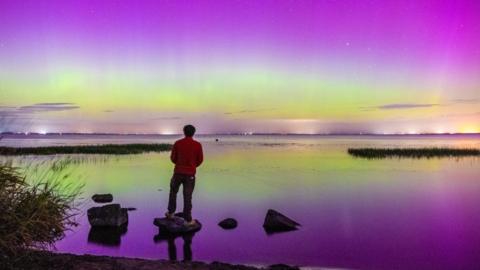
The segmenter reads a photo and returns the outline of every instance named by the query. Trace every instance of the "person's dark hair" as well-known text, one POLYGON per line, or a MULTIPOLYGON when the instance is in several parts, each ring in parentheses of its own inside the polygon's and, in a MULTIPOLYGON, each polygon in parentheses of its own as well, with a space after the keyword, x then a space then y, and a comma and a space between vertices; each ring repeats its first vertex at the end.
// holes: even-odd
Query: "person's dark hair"
POLYGON ((188 137, 192 137, 195 133, 196 130, 194 126, 192 125, 186 125, 185 127, 184 125, 183 131, 185 136, 188 137))

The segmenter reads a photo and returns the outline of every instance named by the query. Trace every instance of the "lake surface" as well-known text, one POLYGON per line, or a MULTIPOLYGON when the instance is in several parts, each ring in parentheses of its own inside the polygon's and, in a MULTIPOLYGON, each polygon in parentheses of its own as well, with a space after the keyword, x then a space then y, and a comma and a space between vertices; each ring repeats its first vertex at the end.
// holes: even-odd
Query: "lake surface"
MULTIPOLYGON (((154 217, 162 217, 166 209, 172 167, 168 153, 153 153, 123 156, 97 156, 3 157, 20 166, 34 163, 41 167, 60 160, 69 160, 65 169, 71 176, 65 181, 84 184, 82 213, 78 218, 79 225, 55 246, 59 252, 164 259, 172 258, 263 265, 278 263, 294 264, 310 268, 363 269, 480 269, 480 158, 401 159, 367 160, 348 156, 347 147, 416 146, 480 147, 480 135, 464 136, 201 136, 197 139, 204 144, 205 162, 198 170, 193 205, 193 215, 203 223, 203 229, 191 237, 163 240, 155 237, 159 231, 152 223, 154 217), (85 210, 95 205, 89 198, 96 193, 112 193, 117 204, 138 209, 129 213, 129 230, 108 236, 90 230, 85 210), (298 231, 268 235, 262 228, 265 213, 269 208, 276 209, 302 224, 298 231), (218 221, 228 217, 236 218, 239 223, 238 229, 226 231, 217 226, 218 221)), ((70 136, 43 136, 7 137, 0 141, 0 145, 21 146, 70 145, 100 143, 173 142, 177 136, 70 136)), ((180 191, 178 204, 181 211, 182 201, 180 191)), ((34 176, 30 165, 29 174, 34 176)))

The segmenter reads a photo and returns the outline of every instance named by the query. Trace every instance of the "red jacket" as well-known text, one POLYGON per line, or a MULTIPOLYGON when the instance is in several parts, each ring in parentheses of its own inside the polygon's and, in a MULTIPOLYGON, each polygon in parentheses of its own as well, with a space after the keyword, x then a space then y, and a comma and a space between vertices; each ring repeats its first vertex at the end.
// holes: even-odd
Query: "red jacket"
POLYGON ((174 174, 175 173, 190 175, 195 175, 196 171, 196 167, 200 166, 203 161, 203 154, 202 145, 191 137, 186 137, 176 141, 173 146, 170 157, 172 162, 175 164, 174 174))

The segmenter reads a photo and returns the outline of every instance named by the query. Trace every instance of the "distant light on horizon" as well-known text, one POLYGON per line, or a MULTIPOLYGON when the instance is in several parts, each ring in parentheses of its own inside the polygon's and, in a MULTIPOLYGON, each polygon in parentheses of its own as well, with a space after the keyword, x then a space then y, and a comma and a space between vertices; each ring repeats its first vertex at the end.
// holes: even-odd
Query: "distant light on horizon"
POLYGON ((408 133, 406 134, 413 135, 421 133, 416 129, 410 129, 406 132, 408 133))
POLYGON ((173 130, 174 129, 164 128, 166 129, 161 129, 158 133, 161 135, 174 135, 178 133, 173 130))

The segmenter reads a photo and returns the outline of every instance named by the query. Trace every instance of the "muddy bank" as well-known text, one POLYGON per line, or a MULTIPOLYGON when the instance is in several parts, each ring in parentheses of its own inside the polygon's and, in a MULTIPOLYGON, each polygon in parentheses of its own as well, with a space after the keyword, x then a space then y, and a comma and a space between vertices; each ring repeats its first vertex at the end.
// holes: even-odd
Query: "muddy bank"
POLYGON ((241 265, 235 265, 217 262, 208 263, 198 262, 182 262, 162 260, 152 260, 102 256, 64 254, 45 252, 29 252, 29 254, 24 256, 20 259, 12 260, 3 260, 0 263, 0 269, 17 270, 49 270, 53 269, 60 270, 178 270, 185 269, 208 270, 257 270, 261 269, 276 270, 288 270, 299 269, 296 267, 292 267, 284 265, 275 265, 265 268, 259 268, 241 265))

